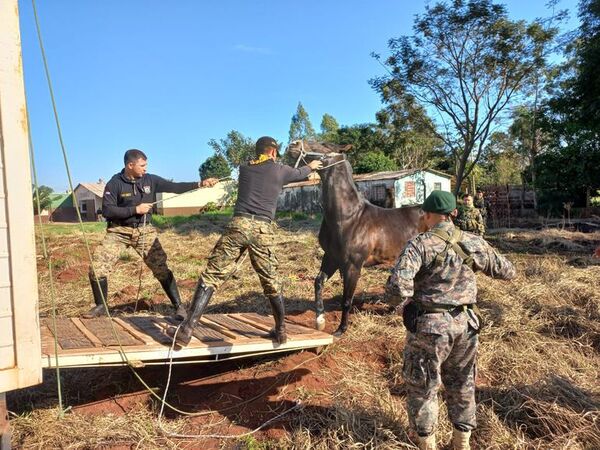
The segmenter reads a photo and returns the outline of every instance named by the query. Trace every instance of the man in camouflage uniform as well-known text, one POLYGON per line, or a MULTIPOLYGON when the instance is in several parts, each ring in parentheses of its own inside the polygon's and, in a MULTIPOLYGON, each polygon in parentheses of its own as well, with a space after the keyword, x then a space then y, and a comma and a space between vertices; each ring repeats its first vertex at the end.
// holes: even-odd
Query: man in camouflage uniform
POLYGON ((487 227, 487 202, 484 195, 484 191, 478 190, 475 198, 473 202, 474 207, 478 209, 481 214, 484 227, 487 227))
POLYGON ((514 265, 495 251, 482 237, 462 232, 454 226, 450 218, 456 207, 455 197, 448 192, 434 191, 423 203, 424 220, 429 230, 409 241, 399 258, 386 285, 386 299, 402 303, 404 323, 408 329, 404 354, 403 376, 406 384, 408 415, 420 449, 436 450, 435 431, 438 415, 437 395, 441 384, 445 386, 449 417, 454 426, 453 448, 462 450, 469 449, 470 431, 476 427, 475 381, 478 334, 480 324, 476 306, 477 289, 475 272, 480 271, 493 278, 510 279, 515 275, 514 265))
POLYGON ((467 193, 463 198, 463 205, 458 211, 458 215, 456 220, 456 224, 461 230, 470 232, 482 236, 485 232, 485 225, 480 211, 473 206, 473 198, 467 193))
POLYGON ((147 165, 147 157, 141 150, 131 149, 124 154, 124 169, 119 173, 114 175, 104 189, 102 214, 107 220, 107 232, 101 244, 95 250, 89 272, 89 277, 94 298, 95 306, 82 317, 91 318, 106 314, 103 299, 108 300, 108 277, 112 271, 121 253, 130 247, 138 253, 160 283, 176 310, 176 317, 183 321, 185 314, 173 274, 167 265, 167 256, 158 239, 156 230, 151 223, 151 209, 158 192, 181 193, 201 187, 213 186, 218 180, 211 178, 201 182, 179 183, 170 182, 158 176, 146 173, 147 165))
MULTIPOLYGON (((209 257, 207 267, 199 279, 187 317, 176 334, 176 342, 183 347, 190 342, 193 331, 212 295, 219 285, 229 277, 244 252, 248 251, 251 263, 258 276, 265 295, 269 300, 275 320, 275 327, 269 334, 279 345, 287 341, 284 321, 285 311, 277 274, 278 261, 272 249, 273 238, 277 227, 274 221, 277 199, 284 184, 306 179, 311 171, 319 169, 323 164, 319 161, 311 161, 308 165, 296 169, 277 163, 278 145, 273 138, 266 136, 260 138, 256 143, 256 159, 240 167, 238 185, 238 196, 234 211, 234 215, 209 257)), ((172 327, 167 330, 167 334, 174 338, 176 329, 172 327)))

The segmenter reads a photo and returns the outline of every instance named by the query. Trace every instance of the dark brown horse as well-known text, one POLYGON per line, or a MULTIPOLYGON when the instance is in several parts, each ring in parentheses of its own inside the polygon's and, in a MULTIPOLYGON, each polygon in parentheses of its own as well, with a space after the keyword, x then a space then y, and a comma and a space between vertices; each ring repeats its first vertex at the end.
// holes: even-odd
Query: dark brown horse
POLYGON ((342 152, 346 151, 351 147, 302 141, 294 141, 288 147, 288 152, 293 157, 307 161, 318 159, 323 161, 324 168, 320 170, 322 194, 323 218, 319 234, 319 242, 324 251, 320 272, 315 280, 315 293, 316 327, 320 330, 324 329, 325 319, 322 292, 323 285, 336 271, 340 272, 343 281, 342 314, 341 322, 335 334, 339 336, 347 330, 349 316, 357 283, 363 266, 381 264, 393 264, 409 239, 415 236, 423 225, 421 219, 422 214, 419 206, 390 209, 386 209, 373 205, 363 197, 356 187, 352 178, 352 169, 342 152))

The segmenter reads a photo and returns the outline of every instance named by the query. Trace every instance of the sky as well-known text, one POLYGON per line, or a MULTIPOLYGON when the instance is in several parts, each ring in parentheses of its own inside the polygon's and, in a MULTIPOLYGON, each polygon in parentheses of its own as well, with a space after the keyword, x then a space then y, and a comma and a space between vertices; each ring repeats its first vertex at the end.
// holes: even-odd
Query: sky
MULTIPOLYGON (((198 180, 198 166, 213 153, 207 141, 224 138, 231 129, 254 139, 266 134, 287 143, 291 118, 301 101, 317 131, 324 113, 332 114, 342 126, 374 121, 376 111, 383 108, 378 95, 367 82, 385 71, 370 55, 373 51, 385 57, 388 39, 411 34, 414 16, 424 12, 427 0, 305 0, 301 1, 269 0, 174 0, 36 0, 42 33, 63 134, 74 184, 108 179, 123 168, 123 153, 130 148, 141 148, 148 156, 149 172, 178 181, 198 180)), ((31 1, 19 0, 25 87, 39 182, 63 192, 68 186, 36 33, 31 1)), ((551 15, 544 0, 505 0, 511 18, 530 20, 551 15)), ((564 31, 577 28, 576 0, 562 0, 558 7, 572 13, 564 31)))

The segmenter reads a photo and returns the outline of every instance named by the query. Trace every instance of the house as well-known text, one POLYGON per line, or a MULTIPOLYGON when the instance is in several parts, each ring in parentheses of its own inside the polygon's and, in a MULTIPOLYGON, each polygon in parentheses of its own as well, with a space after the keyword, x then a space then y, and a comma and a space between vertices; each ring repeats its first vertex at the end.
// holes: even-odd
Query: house
POLYGON ((52 193, 50 195, 51 203, 47 210, 42 211, 42 216, 46 213, 49 221, 54 222, 70 222, 77 221, 77 216, 75 207, 73 205, 73 197, 71 193, 52 193))
POLYGON ((79 183, 74 190, 76 200, 82 219, 88 221, 96 221, 98 218, 98 211, 101 211, 102 207, 102 202, 105 185, 106 185, 102 179, 100 179, 95 183, 79 183))
MULTIPOLYGON (((406 169, 397 171, 391 171, 354 175, 353 179, 358 189, 368 201, 382 207, 399 207, 417 204, 422 204, 426 196, 434 190, 441 190, 450 191, 450 175, 431 169, 406 169)), ((320 179, 287 184, 278 198, 278 211, 296 211, 308 213, 321 212, 321 198, 320 179)))
POLYGON ((237 182, 233 181, 222 181, 213 187, 198 189, 185 194, 158 193, 156 196, 157 203, 156 208, 157 212, 165 216, 181 216, 199 214, 207 204, 213 203, 217 206, 221 206, 230 201, 237 189, 237 182))

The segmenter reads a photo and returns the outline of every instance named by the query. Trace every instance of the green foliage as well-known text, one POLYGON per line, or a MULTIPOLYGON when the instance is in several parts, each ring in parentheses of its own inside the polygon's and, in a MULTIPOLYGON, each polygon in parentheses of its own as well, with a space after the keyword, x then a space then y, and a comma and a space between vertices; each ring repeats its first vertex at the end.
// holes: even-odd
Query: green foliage
POLYGON ((219 155, 225 158, 229 164, 231 168, 236 169, 241 165, 254 158, 255 156, 255 143, 253 139, 245 136, 241 133, 235 130, 231 130, 227 135, 225 139, 220 139, 219 141, 212 139, 207 143, 214 151, 216 155, 219 155))
POLYGON ((32 196, 34 215, 49 208, 52 202, 51 194, 53 193, 53 189, 47 186, 43 185, 37 188, 33 187, 33 198, 32 196), (40 211, 38 211, 37 195, 39 194, 39 205, 40 211))
POLYGON ((597 190, 596 192, 596 196, 590 198, 590 205, 596 207, 600 207, 600 190, 597 190))
POLYGON ((321 133, 319 139, 325 142, 335 142, 336 136, 339 128, 339 124, 335 118, 331 115, 327 113, 323 115, 320 127, 321 133))
MULTIPOLYGON (((390 56, 382 63, 391 75, 371 80, 371 84, 380 94, 384 103, 391 104, 413 98, 423 106, 437 111, 440 124, 437 134, 455 159, 456 190, 460 188, 463 178, 467 178, 481 155, 493 125, 505 108, 545 63, 549 45, 558 30, 540 19, 530 23, 510 20, 505 7, 488 0, 456 1, 440 2, 426 6, 425 14, 416 17, 413 35, 389 40, 390 56)), ((372 55, 379 60, 380 55, 372 55)))
POLYGON ((317 136, 308 115, 301 102, 299 102, 296 113, 292 117, 289 132, 289 141, 304 139, 313 139, 317 136))
POLYGON ((354 172, 358 174, 362 173, 366 173, 386 171, 396 170, 397 167, 394 161, 381 152, 375 151, 371 151, 359 156, 354 166, 354 172))
POLYGON ((202 212, 213 212, 217 211, 221 209, 215 202, 209 202, 202 207, 202 212))
POLYGON ((218 179, 227 177, 231 175, 231 170, 228 163, 226 158, 221 154, 215 154, 207 158, 202 164, 199 169, 200 177, 203 180, 210 178, 216 178, 218 179))

